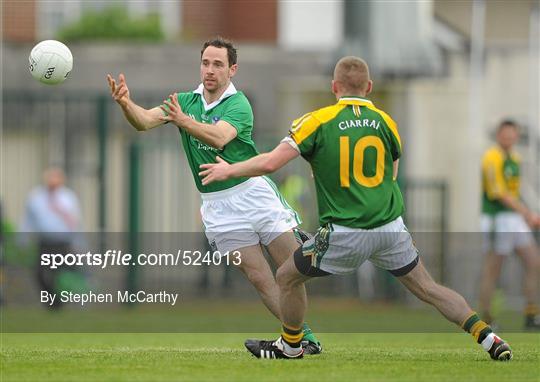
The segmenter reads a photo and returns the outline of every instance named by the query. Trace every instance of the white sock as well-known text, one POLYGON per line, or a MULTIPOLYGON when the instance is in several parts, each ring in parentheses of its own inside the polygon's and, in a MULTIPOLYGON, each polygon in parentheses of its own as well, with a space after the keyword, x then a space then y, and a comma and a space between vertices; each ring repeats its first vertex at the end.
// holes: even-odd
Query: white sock
POLYGON ((284 352, 288 355, 295 356, 293 355, 298 355, 302 350, 301 344, 300 343, 298 347, 293 347, 291 346, 285 341, 281 338, 280 337, 281 343, 283 346, 284 352))
POLYGON ((496 336, 494 333, 491 333, 486 336, 486 338, 481 342, 481 346, 485 349, 483 350, 489 351, 489 350, 492 346, 495 340, 496 336))

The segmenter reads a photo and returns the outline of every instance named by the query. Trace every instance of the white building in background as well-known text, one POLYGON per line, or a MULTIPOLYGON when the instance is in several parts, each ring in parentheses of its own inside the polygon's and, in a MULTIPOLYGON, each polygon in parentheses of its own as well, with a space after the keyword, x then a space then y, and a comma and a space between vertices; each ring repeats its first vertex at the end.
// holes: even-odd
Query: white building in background
POLYGON ((278 43, 280 47, 292 51, 296 50, 303 51, 331 51, 342 45, 344 41, 345 26, 344 1, 280 1, 278 8, 278 43))

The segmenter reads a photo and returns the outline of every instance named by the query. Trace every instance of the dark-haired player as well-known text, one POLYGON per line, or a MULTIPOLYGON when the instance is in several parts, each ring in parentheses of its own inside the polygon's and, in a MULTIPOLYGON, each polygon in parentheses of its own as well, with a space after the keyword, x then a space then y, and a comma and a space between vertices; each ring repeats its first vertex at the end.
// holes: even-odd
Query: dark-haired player
POLYGON ((524 311, 525 319, 525 329, 540 330, 540 310, 537 304, 538 294, 537 286, 538 274, 540 266, 540 257, 530 228, 540 227, 540 217, 525 206, 520 197, 520 183, 521 179, 520 166, 520 158, 513 148, 519 137, 518 124, 511 120, 504 120, 499 124, 496 134, 496 140, 497 144, 486 151, 482 161, 482 184, 483 194, 481 227, 484 234, 484 249, 485 255, 480 290, 480 311, 487 323, 492 321, 491 308, 491 299, 505 259, 514 252, 520 257, 524 265, 524 293, 526 301, 526 306, 524 311))
MULTIPOLYGON (((120 74, 118 83, 108 74, 108 80, 112 96, 121 107, 127 120, 139 131, 145 131, 169 122, 178 126, 186 155, 202 200, 201 213, 207 237, 212 246, 221 253, 240 253, 239 261, 234 262, 256 288, 264 304, 280 320, 279 290, 269 264, 264 258, 261 246, 265 246, 278 267, 300 246, 293 231, 300 223, 298 215, 287 203, 277 190, 276 185, 267 177, 245 177, 218 182, 211 185, 203 185, 198 175, 199 165, 213 161, 216 156, 230 163, 236 163, 256 156, 258 152, 252 139, 253 115, 251 106, 245 95, 236 89, 231 81, 238 69, 237 52, 231 42, 221 37, 205 42, 201 51, 200 75, 201 83, 195 91, 171 94, 162 105, 148 110, 136 105, 131 98, 124 75, 120 74)), ((307 325, 303 323, 303 343, 307 354, 321 353, 321 346, 307 325)))

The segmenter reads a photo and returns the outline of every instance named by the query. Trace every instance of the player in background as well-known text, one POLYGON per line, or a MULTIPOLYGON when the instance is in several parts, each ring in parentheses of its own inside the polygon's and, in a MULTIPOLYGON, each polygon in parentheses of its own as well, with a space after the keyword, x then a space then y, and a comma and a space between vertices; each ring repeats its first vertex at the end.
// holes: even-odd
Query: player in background
POLYGON ((477 342, 496 360, 509 360, 513 356, 509 345, 493 333, 489 325, 482 321, 459 294, 435 282, 424 267, 401 217, 404 211, 404 203, 396 180, 401 149, 401 143, 396 124, 389 115, 377 108, 366 97, 372 89, 368 66, 363 60, 355 57, 344 57, 336 64, 332 87, 338 103, 307 114, 293 122, 290 134, 272 152, 261 154, 245 162, 230 164, 219 158, 217 164, 201 165, 203 184, 244 176, 257 176, 275 171, 300 155, 310 163, 315 181, 319 211, 320 227, 315 237, 304 243, 278 270, 276 278, 280 289, 280 302, 283 321, 281 336, 276 341, 246 340, 246 348, 258 358, 300 358, 304 354, 300 345, 306 305, 304 283, 311 278, 352 272, 367 260, 391 273, 418 298, 434 306, 449 320, 472 334, 477 342))
POLYGON ((540 257, 530 228, 540 227, 540 216, 528 209, 520 199, 520 157, 514 152, 513 147, 519 138, 518 124, 510 120, 504 120, 499 124, 496 134, 496 145, 485 152, 482 162, 482 189, 483 193, 481 227, 484 234, 484 248, 485 256, 480 289, 480 311, 486 322, 492 322, 491 307, 491 299, 505 259, 514 252, 521 258, 524 266, 524 293, 526 301, 525 313, 525 329, 540 329, 540 310, 537 304, 538 294, 537 286, 540 263, 540 257))
MULTIPOLYGON (((246 177, 203 185, 198 175, 199 165, 213 161, 216 156, 233 163, 248 159, 259 154, 252 139, 253 115, 251 106, 245 95, 236 89, 231 80, 238 70, 236 50, 231 42, 221 38, 217 38, 204 43, 201 53, 200 75, 201 83, 194 91, 169 95, 162 105, 149 109, 144 109, 132 100, 124 75, 120 74, 118 82, 108 74, 107 78, 113 99, 119 104, 127 120, 139 131, 146 131, 170 122, 178 126, 185 152, 202 200, 201 212, 207 238, 212 247, 222 254, 237 251, 241 252, 239 268, 258 291, 264 304, 280 320, 279 290, 270 267, 263 255, 261 245, 265 246, 278 267, 300 246, 293 231, 300 223, 299 217, 281 196, 273 182, 265 177, 250 178, 246 177)), ((320 353, 322 347, 305 322, 303 328, 303 342, 308 354, 320 353)))

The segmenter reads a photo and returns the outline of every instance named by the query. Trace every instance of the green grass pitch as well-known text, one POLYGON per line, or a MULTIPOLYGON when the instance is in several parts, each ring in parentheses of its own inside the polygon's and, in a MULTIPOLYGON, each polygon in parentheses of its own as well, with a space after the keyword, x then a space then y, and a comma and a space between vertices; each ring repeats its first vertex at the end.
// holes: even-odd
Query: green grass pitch
MULTIPOLYGON (((114 333, 32 334, 4 333, 2 337, 1 358, 2 362, 1 381, 14 381, 278 381, 355 381, 540 381, 540 334, 512 333, 505 335, 514 348, 514 359, 510 362, 495 362, 475 344, 469 335, 457 333, 357 333, 349 334, 335 333, 319 334, 326 348, 322 355, 306 357, 302 360, 259 360, 252 357, 243 347, 243 340, 250 335, 243 333, 203 333, 197 334, 175 333, 114 333)), ((258 336, 273 337, 275 333, 269 333, 258 336)))
POLYGON ((142 305, 129 309, 68 309, 57 312, 36 309, 9 307, 1 310, 1 382, 16 381, 305 381, 497 381, 540 381, 540 333, 521 333, 522 317, 519 312, 501 312, 499 322, 506 331, 500 334, 513 346, 514 358, 510 363, 494 362, 470 336, 446 321, 431 307, 410 308, 394 304, 362 304, 353 299, 311 299, 307 320, 323 343, 325 349, 323 354, 298 360, 257 360, 245 350, 243 343, 246 338, 275 338, 280 325, 257 300, 251 301, 220 300, 216 301, 184 301, 177 309, 150 309, 142 305))

